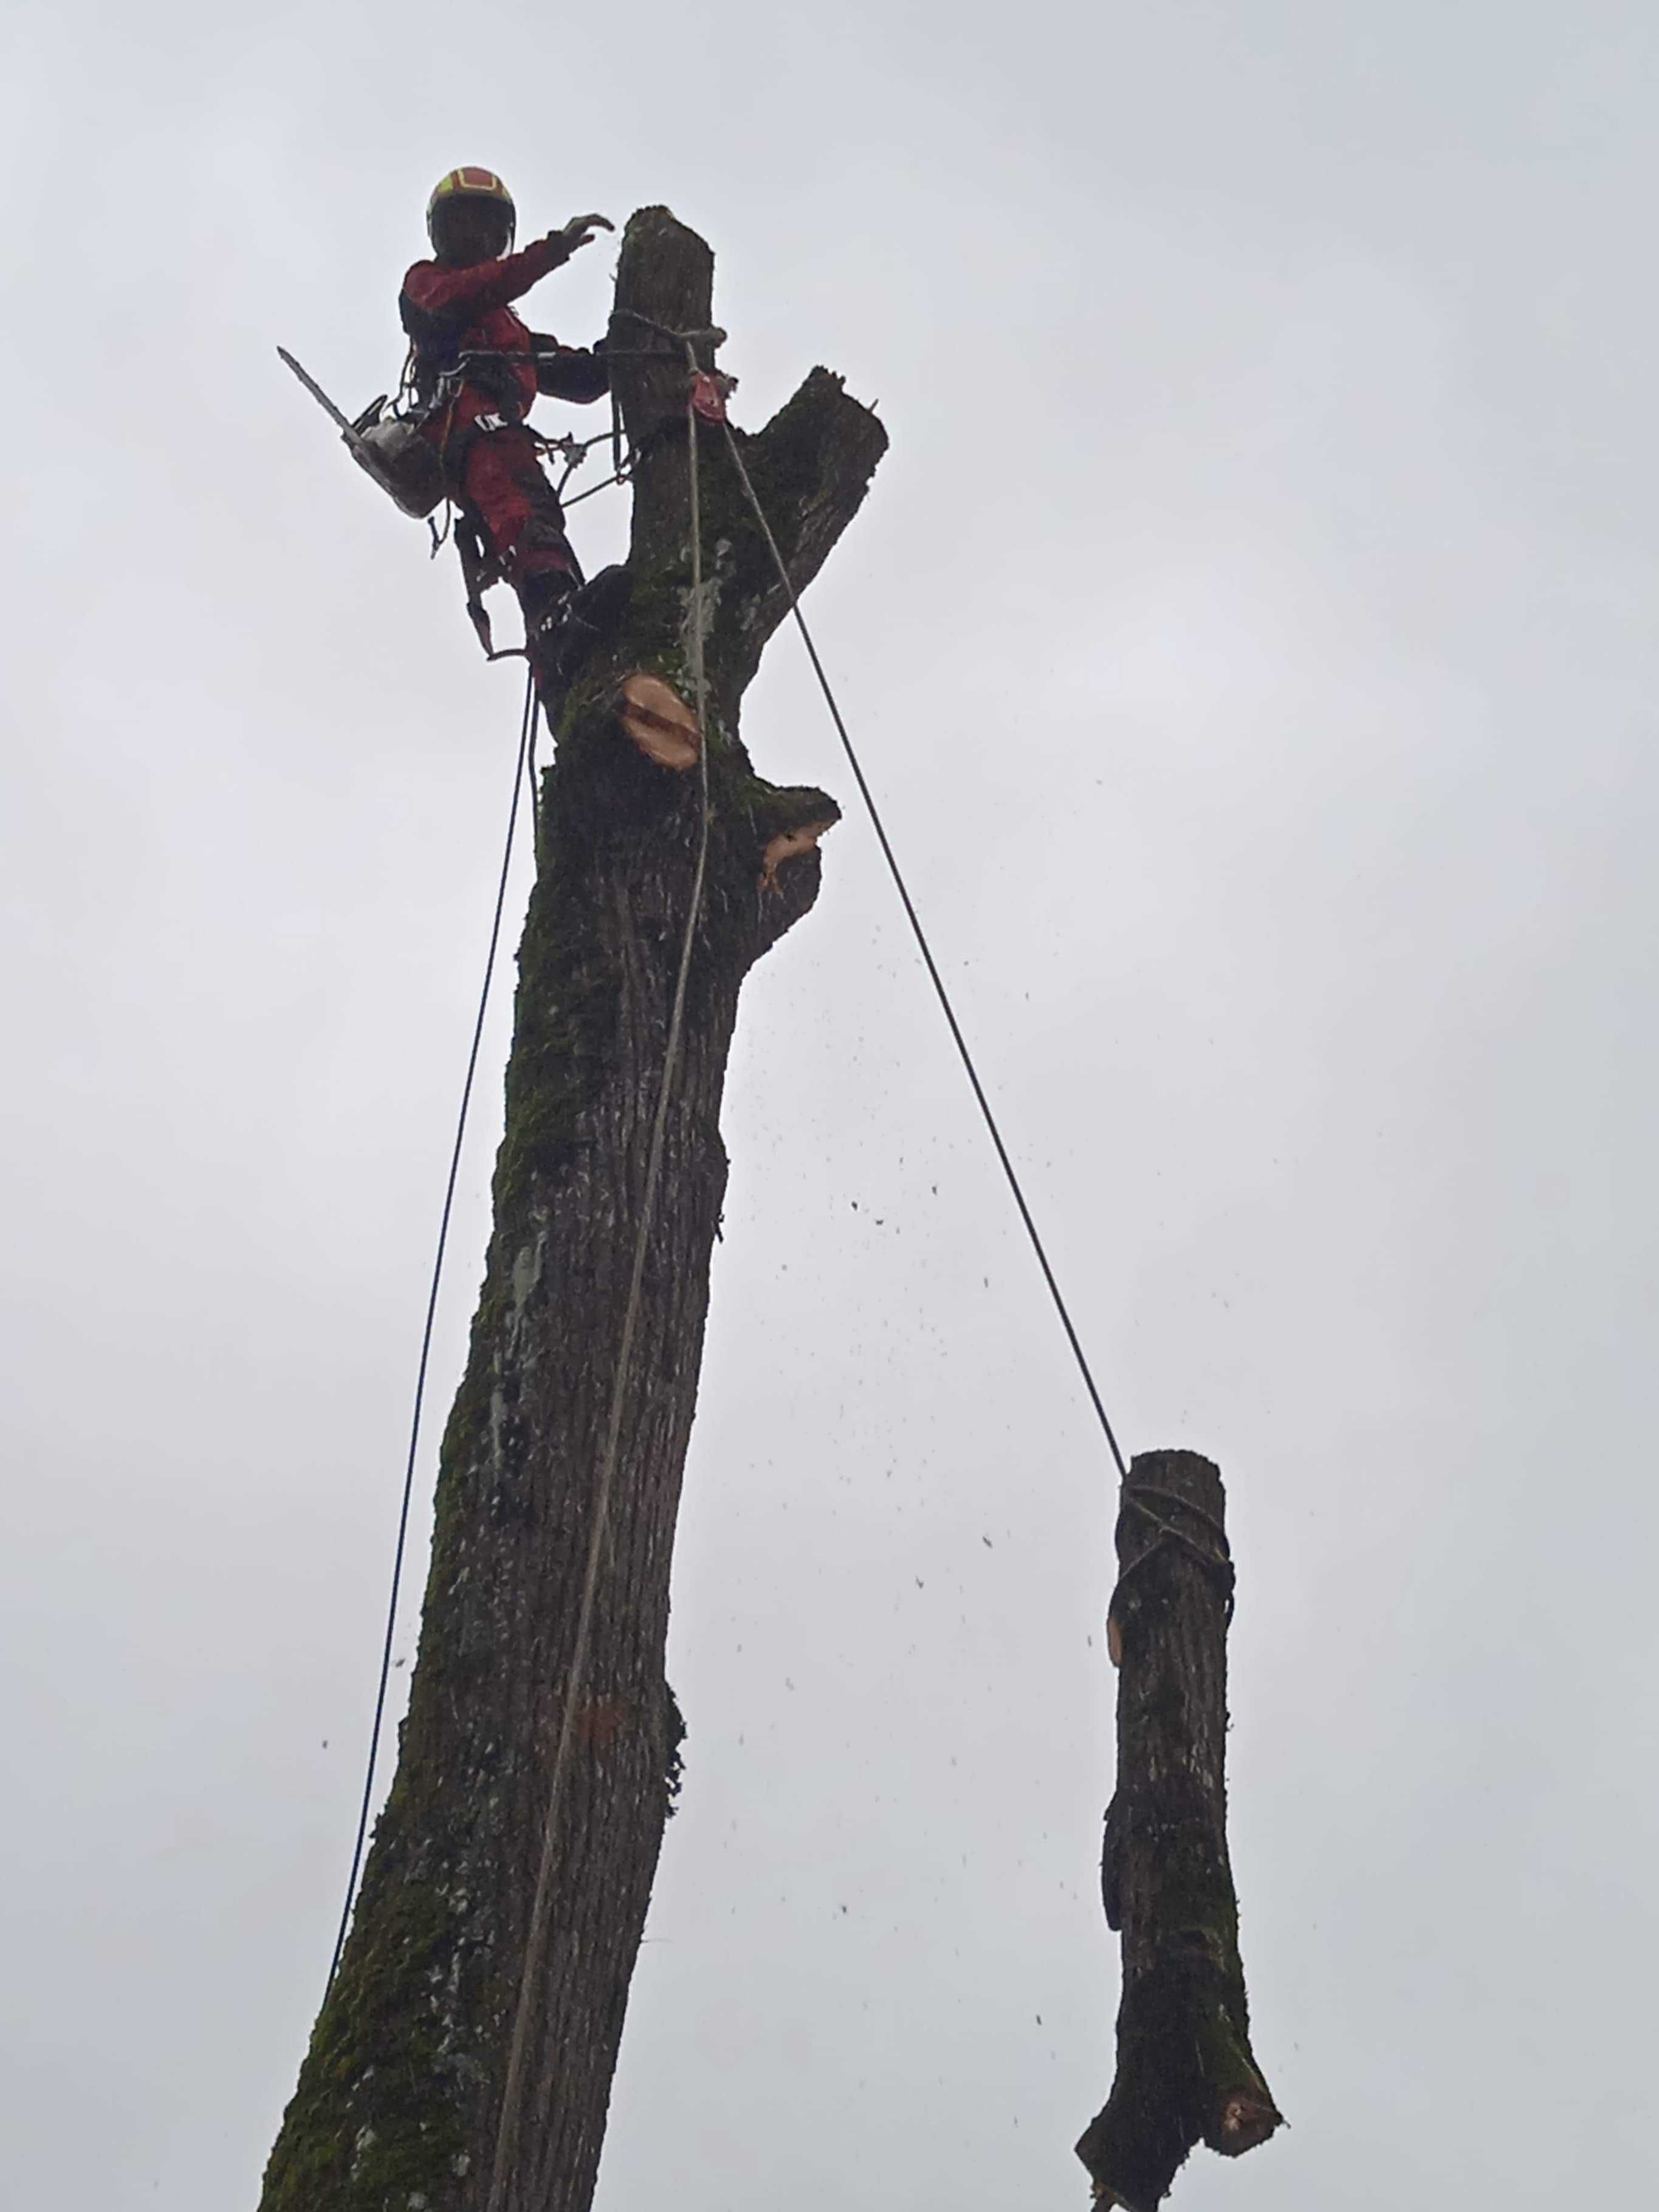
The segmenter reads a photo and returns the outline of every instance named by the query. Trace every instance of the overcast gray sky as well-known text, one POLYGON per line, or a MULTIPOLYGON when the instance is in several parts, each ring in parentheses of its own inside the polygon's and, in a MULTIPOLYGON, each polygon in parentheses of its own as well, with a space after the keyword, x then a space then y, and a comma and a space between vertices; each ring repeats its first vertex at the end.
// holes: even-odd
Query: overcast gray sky
MULTIPOLYGON (((237 2212, 290 2094, 328 1958, 360 1776, 426 1271, 512 767, 517 678, 481 661, 449 561, 376 495, 274 358, 281 340, 354 408, 395 378, 395 293, 443 169, 463 160, 501 169, 527 230, 662 199, 711 239, 741 416, 763 420, 816 361, 878 404, 894 440, 811 609, 1127 1443, 1190 1443, 1223 1462, 1242 1579, 1233 1642, 1232 1830, 1257 2049, 1292 2128, 1237 2166, 1200 2154, 1176 2185, 1182 2207, 1380 2212, 1401 2205, 1649 2202, 1655 2152, 1655 313, 1650 278, 1658 17, 1638 0, 137 9, 13 0, 4 76, 9 506, 1 1663, 12 1802, 0 1844, 0 2198, 8 2212, 237 2212)), ((848 801, 815 912, 748 991, 726 1115, 734 1162, 691 1456, 671 1672, 690 1721, 684 1806, 671 1830, 619 2075, 600 2212, 1031 2212, 1086 2199, 1070 2148, 1111 2072, 1115 1956, 1095 1881, 1113 1686, 1099 1650, 1110 1576, 1111 1480, 893 904, 792 642, 781 637, 745 723, 757 761, 778 779, 823 781, 848 801)), ((501 1018, 466 1166, 434 1395, 441 1411, 473 1295, 505 1045, 501 1018)), ((536 295, 537 320, 583 340, 600 328, 610 287, 602 246, 536 295)), ((583 549, 620 539, 620 494, 578 510, 583 549)))

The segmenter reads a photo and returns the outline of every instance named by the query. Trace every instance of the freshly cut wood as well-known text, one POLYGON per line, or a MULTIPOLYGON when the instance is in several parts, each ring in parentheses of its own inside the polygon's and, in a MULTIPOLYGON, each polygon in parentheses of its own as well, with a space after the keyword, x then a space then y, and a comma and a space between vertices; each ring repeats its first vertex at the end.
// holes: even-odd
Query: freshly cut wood
POLYGON ((702 748, 702 732, 692 708, 659 678, 636 672, 624 678, 620 691, 620 714, 623 728, 644 755, 657 765, 684 772, 696 766, 702 748))
POLYGON ((1197 2142, 1233 2157, 1265 2141, 1282 2122, 1250 2049, 1236 1899, 1225 1835, 1226 1641, 1234 1586, 1219 1468, 1194 1452, 1161 1451, 1136 1455, 1122 1485, 1116 1536, 1119 1576, 1108 1613, 1108 1650, 1118 1668, 1116 1788, 1105 1821, 1102 1889, 1109 1926, 1122 1934, 1122 1990, 1117 2023, 1117 2070, 1109 2100, 1076 2146, 1100 2204, 1154 2212, 1197 2142))
POLYGON ((803 824, 796 830, 778 832, 768 843, 763 853, 760 882, 762 890, 775 893, 781 889, 779 872, 786 861, 804 856, 814 848, 821 836, 836 825, 834 817, 803 824))

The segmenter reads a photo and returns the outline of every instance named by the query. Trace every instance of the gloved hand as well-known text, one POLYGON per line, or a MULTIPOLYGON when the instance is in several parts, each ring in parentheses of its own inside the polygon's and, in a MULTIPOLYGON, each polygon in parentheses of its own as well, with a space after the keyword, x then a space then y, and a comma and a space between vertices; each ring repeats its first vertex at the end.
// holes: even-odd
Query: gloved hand
POLYGON ((599 213, 571 217, 563 227, 549 234, 550 238, 563 241, 568 257, 592 241, 595 228, 614 231, 615 226, 609 219, 599 213))

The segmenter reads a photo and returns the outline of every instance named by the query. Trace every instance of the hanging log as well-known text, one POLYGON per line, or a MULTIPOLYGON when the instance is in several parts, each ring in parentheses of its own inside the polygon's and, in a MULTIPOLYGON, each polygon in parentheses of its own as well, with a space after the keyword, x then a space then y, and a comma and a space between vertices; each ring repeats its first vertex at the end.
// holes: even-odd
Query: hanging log
POLYGON ((1234 1580, 1224 1528, 1224 1493, 1219 1469, 1194 1452, 1160 1451, 1136 1455, 1122 1486, 1115 1540, 1120 1573, 1108 1615, 1108 1649, 1118 1669, 1116 1788, 1106 1816, 1102 1875, 1107 1923, 1121 1936, 1122 1991, 1117 2022, 1117 2070, 1109 2100, 1076 2146, 1101 2205, 1153 2212, 1197 2142, 1233 2157, 1265 2141, 1282 2122, 1250 2049, 1236 1899, 1225 1835, 1226 1640, 1234 1580))
MULTIPOLYGON (((629 606, 550 699, 557 750, 538 807, 538 875, 525 927, 489 1257, 465 1371, 441 1448, 431 1570, 397 1774, 368 1856, 350 1933, 267 2170, 261 2212, 586 2212, 594 2185, 629 1988, 678 1767, 683 1725, 664 1672, 672 1557, 726 1168, 718 1116, 743 978, 815 902, 822 866, 813 838, 839 811, 823 791, 775 787, 757 774, 738 733, 740 698, 788 604, 719 435, 701 440, 708 718, 699 728, 689 668, 690 516, 684 350, 654 332, 711 330, 713 255, 663 208, 636 214, 623 242, 611 335, 617 390, 635 456, 629 606), (706 750, 712 811, 708 876, 647 1260, 585 1674, 573 1682, 573 1654, 665 1041, 699 836, 699 749, 706 750), (550 1772, 568 1704, 575 1749, 550 1825, 550 1772), (553 1903, 544 1947, 528 1940, 544 1855, 553 1903), (524 2096, 504 2107, 509 2049, 522 2053, 524 2096)), ((762 431, 738 438, 797 591, 808 586, 860 504, 887 438, 876 417, 818 368, 762 431)))

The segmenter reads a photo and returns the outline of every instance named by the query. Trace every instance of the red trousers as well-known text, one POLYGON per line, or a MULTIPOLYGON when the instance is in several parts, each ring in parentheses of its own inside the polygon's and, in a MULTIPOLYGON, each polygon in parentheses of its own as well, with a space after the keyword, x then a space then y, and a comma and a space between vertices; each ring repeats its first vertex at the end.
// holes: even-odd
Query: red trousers
POLYGON ((580 574, 564 532, 562 509, 541 466, 537 442, 522 426, 508 426, 475 437, 465 457, 462 485, 467 502, 477 511, 505 576, 515 587, 531 576, 562 573, 579 582, 580 574))

